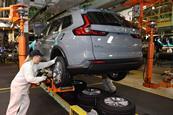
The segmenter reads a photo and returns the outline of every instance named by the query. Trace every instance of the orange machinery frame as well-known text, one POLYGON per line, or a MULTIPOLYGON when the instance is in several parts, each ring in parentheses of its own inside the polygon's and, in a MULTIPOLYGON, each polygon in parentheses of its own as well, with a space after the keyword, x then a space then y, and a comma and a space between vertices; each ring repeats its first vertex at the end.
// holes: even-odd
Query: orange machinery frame
MULTIPOLYGON (((154 48, 154 41, 153 43, 154 37, 153 38, 154 32, 154 28, 152 28, 149 26, 147 26, 146 31, 146 33, 150 34, 150 40, 149 38, 148 48, 147 63, 146 74, 145 72, 146 78, 145 76, 143 85, 146 87, 153 88, 164 87, 168 88, 169 87, 173 87, 173 85, 169 82, 165 82, 157 83, 159 84, 153 83, 151 82, 152 78, 153 66, 154 48)), ((144 6, 152 6, 157 3, 160 2, 164 1, 162 0, 130 0, 126 1, 123 5, 123 6, 127 6, 131 7, 135 5, 139 4, 140 8, 140 14, 138 20, 138 26, 141 33, 142 31, 142 26, 144 22, 143 21, 144 14, 143 9, 144 6)), ((149 23, 149 22, 150 21, 146 22, 149 23)))
POLYGON ((59 92, 68 92, 75 91, 75 87, 74 86, 62 87, 57 87, 59 88, 56 87, 54 82, 52 78, 50 80, 49 78, 46 82, 50 84, 50 87, 49 85, 47 90, 50 92, 51 91, 56 93, 59 92))
MULTIPOLYGON (((48 87, 45 89, 49 92, 59 93, 66 92, 70 92, 75 91, 75 87, 73 86, 59 87, 58 88, 56 87, 54 82, 53 79, 54 78, 50 78, 46 79, 43 83, 48 87)), ((42 84, 31 84, 31 87, 34 88, 35 88, 41 85, 42 84)))
POLYGON ((11 22, 15 24, 19 24, 20 26, 20 35, 18 39, 19 56, 19 66, 20 68, 22 64, 23 64, 27 54, 26 51, 27 51, 26 46, 26 39, 24 35, 24 24, 25 20, 19 15, 18 10, 20 8, 26 8, 27 6, 23 4, 18 4, 14 5, 10 5, 9 7, 4 7, 0 8, 0 11, 9 11, 9 16, 8 18, 2 17, 1 16, 0 20, 6 20, 11 22))

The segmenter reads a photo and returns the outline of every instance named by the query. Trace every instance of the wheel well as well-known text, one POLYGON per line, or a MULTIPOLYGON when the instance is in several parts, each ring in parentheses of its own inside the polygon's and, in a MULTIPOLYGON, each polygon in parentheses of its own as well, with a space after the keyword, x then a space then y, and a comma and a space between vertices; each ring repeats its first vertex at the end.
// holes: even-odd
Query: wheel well
POLYGON ((56 57, 57 56, 63 56, 60 50, 58 49, 53 49, 51 53, 51 55, 50 59, 52 59, 56 57))
POLYGON ((60 56, 64 58, 62 59, 64 59, 66 64, 68 64, 66 57, 64 53, 60 48, 54 47, 51 52, 51 53, 50 59, 54 59, 56 56, 60 56))

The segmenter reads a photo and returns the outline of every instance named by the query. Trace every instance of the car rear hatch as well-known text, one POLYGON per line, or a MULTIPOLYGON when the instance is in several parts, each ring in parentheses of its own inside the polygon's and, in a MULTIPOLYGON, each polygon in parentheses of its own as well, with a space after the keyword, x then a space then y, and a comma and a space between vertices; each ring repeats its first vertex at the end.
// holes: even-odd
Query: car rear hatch
POLYGON ((141 49, 141 40, 137 30, 132 27, 131 26, 129 22, 117 15, 115 15, 109 12, 87 12, 87 13, 84 17, 85 22, 91 23, 91 25, 89 29, 97 33, 95 34, 91 34, 91 38, 93 47, 93 52, 96 60, 103 59, 114 59, 135 58, 140 57, 142 56, 141 49))

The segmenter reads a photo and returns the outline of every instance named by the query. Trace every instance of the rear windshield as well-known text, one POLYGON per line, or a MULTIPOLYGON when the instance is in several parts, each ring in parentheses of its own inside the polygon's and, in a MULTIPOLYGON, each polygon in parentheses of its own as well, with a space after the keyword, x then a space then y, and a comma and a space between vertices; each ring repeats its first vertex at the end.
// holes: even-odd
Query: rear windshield
POLYGON ((90 20, 92 24, 107 25, 119 26, 130 27, 135 27, 131 25, 130 22, 129 22, 123 18, 119 16, 116 14, 105 12, 88 12, 87 14, 89 18, 89 20, 90 20))

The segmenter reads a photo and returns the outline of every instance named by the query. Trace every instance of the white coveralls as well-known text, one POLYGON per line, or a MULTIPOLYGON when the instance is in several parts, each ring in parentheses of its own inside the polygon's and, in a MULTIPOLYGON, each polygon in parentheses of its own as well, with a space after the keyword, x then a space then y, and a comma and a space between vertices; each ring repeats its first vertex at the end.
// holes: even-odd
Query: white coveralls
POLYGON ((29 91, 29 89, 31 85, 31 83, 35 83, 36 84, 40 82, 45 80, 45 77, 36 77, 37 73, 37 70, 45 68, 50 66, 55 63, 55 60, 52 60, 48 62, 41 62, 38 64, 34 64, 31 59, 31 61, 26 62, 24 63, 19 71, 15 77, 12 81, 11 86, 11 91, 10 100, 6 114, 7 115, 26 115, 28 109, 30 104, 29 91))

